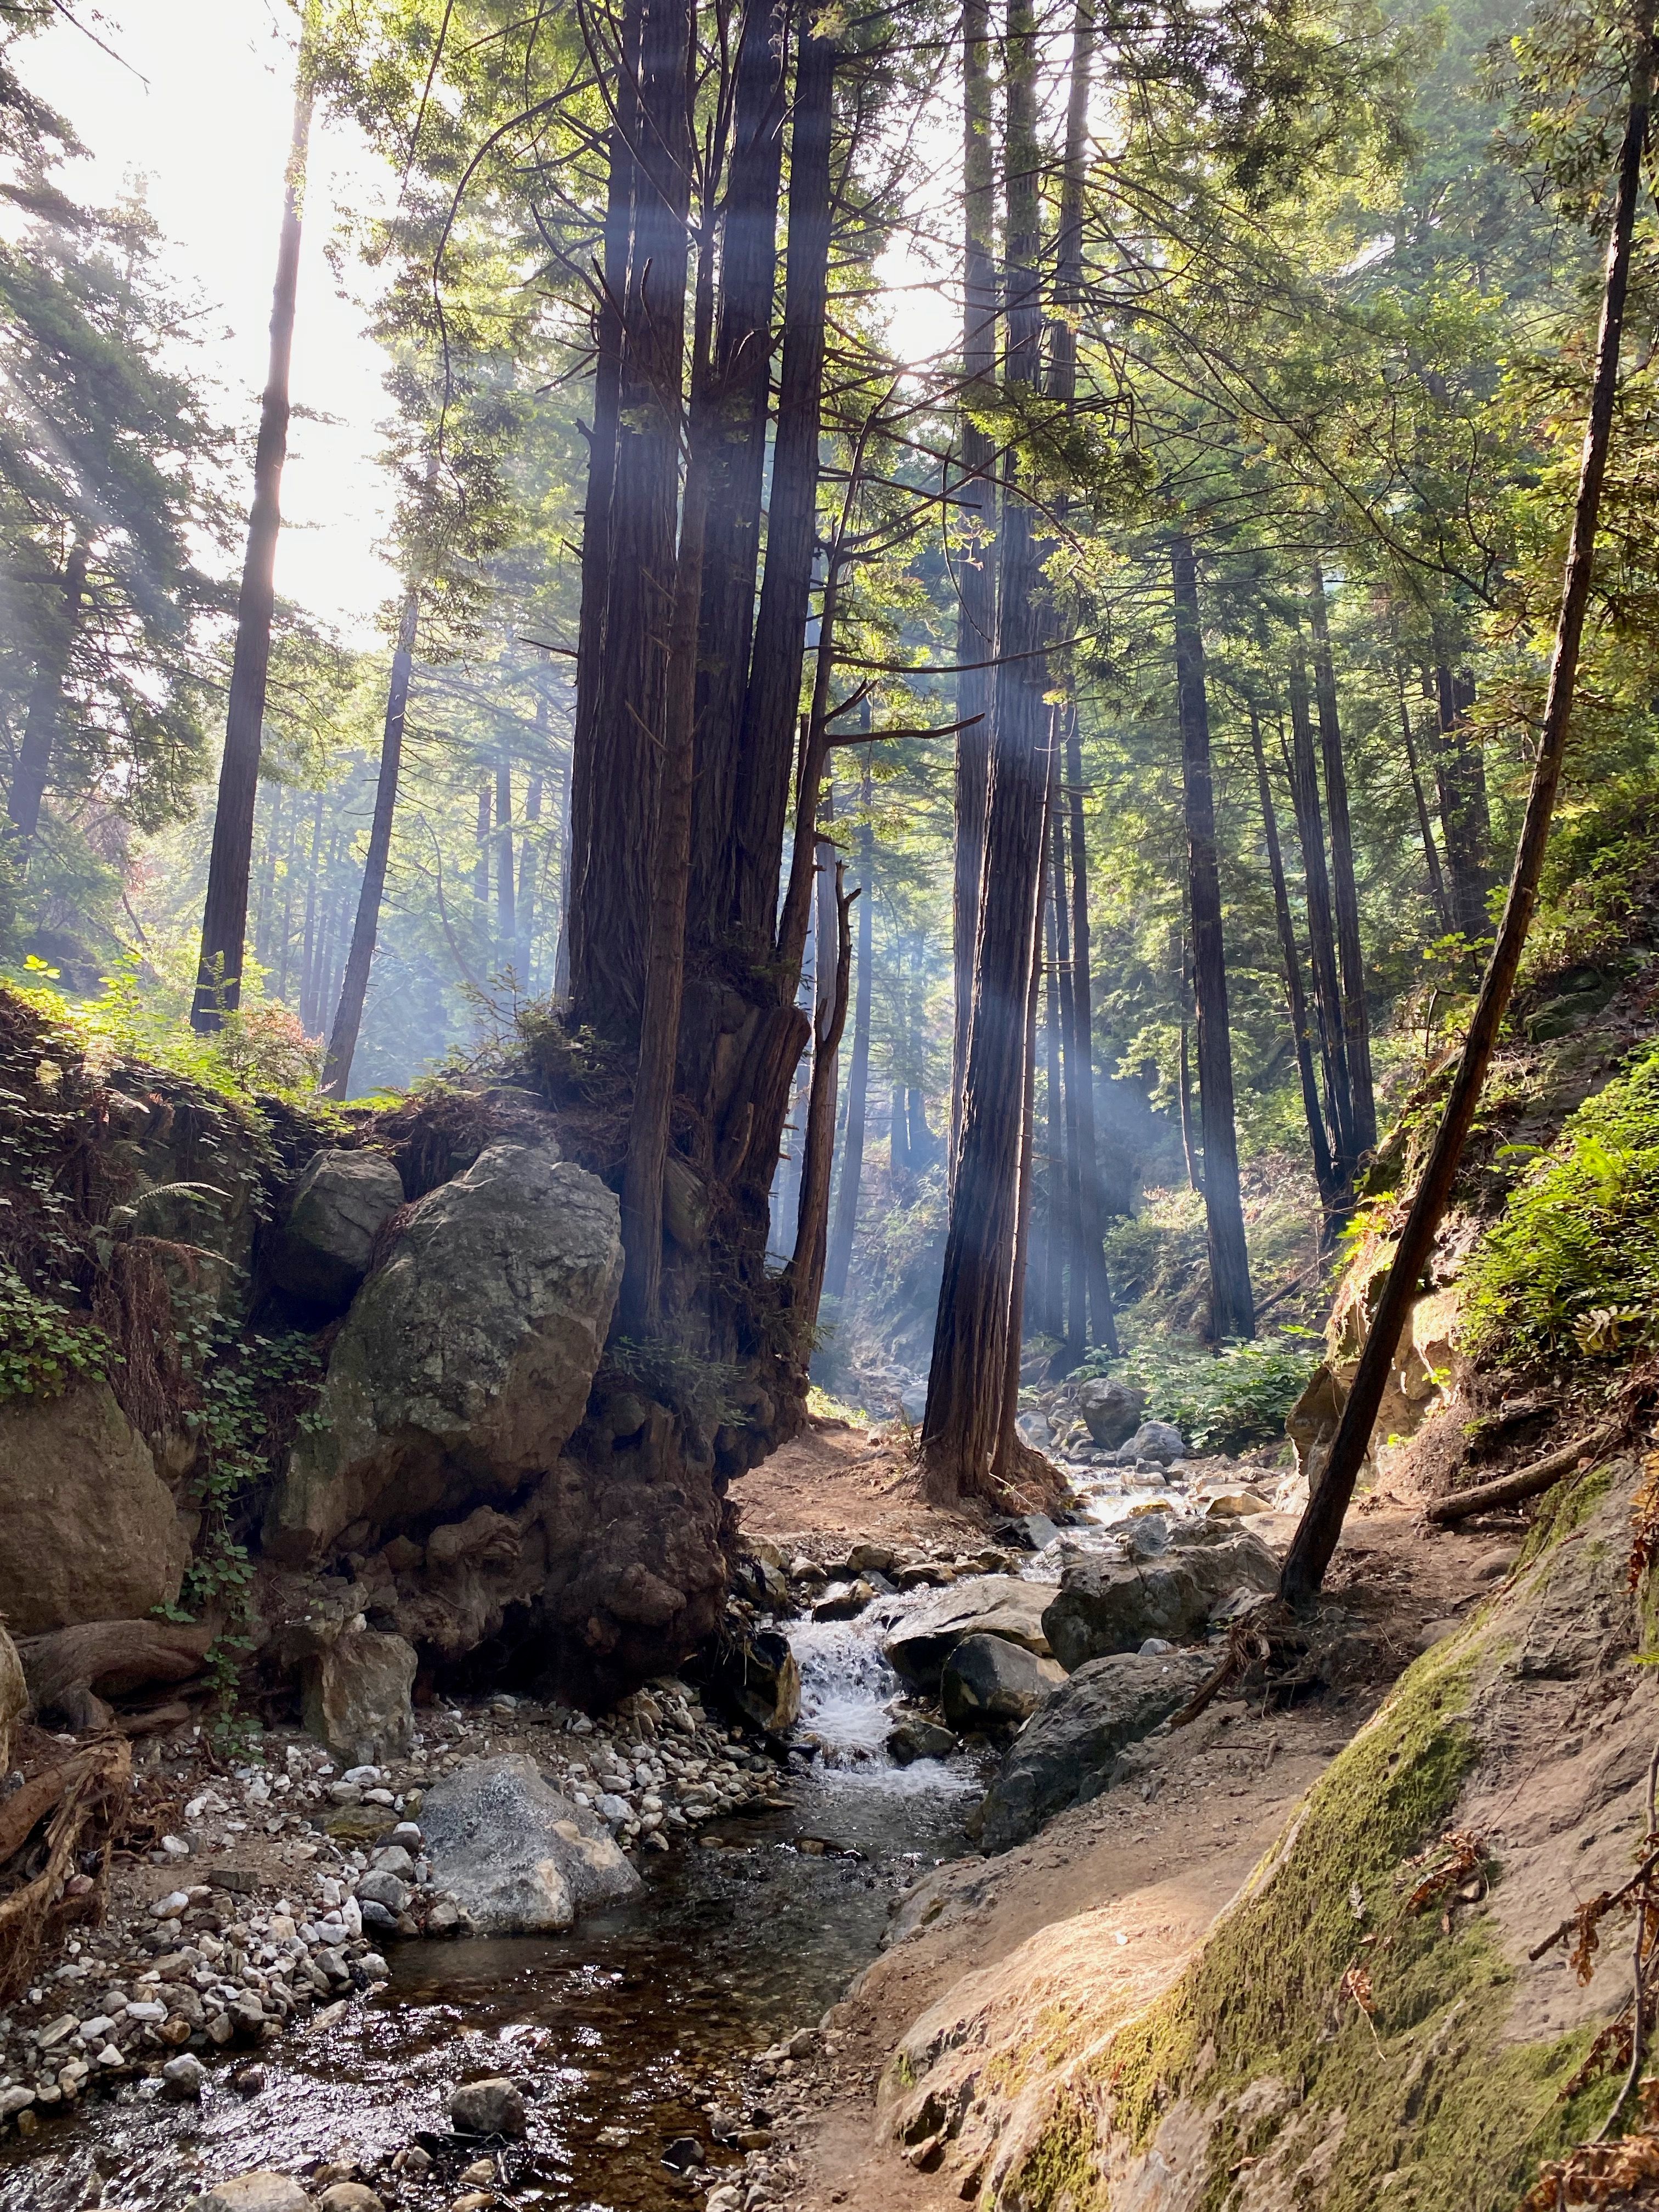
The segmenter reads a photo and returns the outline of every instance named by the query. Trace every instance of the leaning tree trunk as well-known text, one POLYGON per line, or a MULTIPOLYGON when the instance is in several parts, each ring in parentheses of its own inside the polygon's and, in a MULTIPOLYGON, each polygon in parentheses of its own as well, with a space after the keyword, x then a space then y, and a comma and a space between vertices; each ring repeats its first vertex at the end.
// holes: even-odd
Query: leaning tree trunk
POLYGON ((1294 1048, 1317 1185, 1325 1214, 1325 1237, 1336 1221, 1340 1188, 1330 1150, 1316 1079, 1309 1013, 1257 708, 1249 701, 1247 708, 1280 948, 1284 963, 1294 1048))
POLYGON ((1629 283, 1632 239, 1650 112, 1653 65, 1651 9, 1644 11, 1632 68, 1629 107, 1617 179, 1594 375, 1545 713, 1528 798, 1504 909, 1455 1073, 1349 1390, 1328 1461, 1286 1555, 1279 1590, 1288 1602, 1304 1605, 1316 1595, 1340 1539, 1344 1518, 1367 1452, 1398 1346, 1435 1243, 1510 996, 1535 906, 1571 719, 1617 390, 1619 360, 1629 283))
POLYGON ((51 635, 40 642, 21 747, 8 796, 9 836, 25 854, 34 839, 62 719, 64 687, 85 605, 88 555, 88 545, 77 537, 68 556, 51 635))
POLYGON ((1331 857, 1344 1040, 1352 1103, 1353 1138, 1357 1157, 1376 1148, 1376 1120, 1359 921, 1359 908, 1343 749, 1322 571, 1316 560, 1312 569, 1310 606, 1318 719, 1331 842, 1331 857))
POLYGON ((290 367, 313 98, 307 40, 302 34, 271 317, 268 370, 255 457, 253 495, 239 599, 223 754, 218 786, 191 1023, 199 1033, 216 1032, 240 1004, 253 836, 275 601, 275 561, 281 520, 280 493, 290 415, 290 367))
POLYGON ((1183 793, 1188 842, 1206 1217, 1210 1279, 1209 1334, 1212 1341, 1255 1336, 1255 1322, 1238 1169, 1231 1048, 1204 658, 1194 550, 1190 538, 1180 535, 1171 545, 1177 696, 1182 744, 1183 793))
POLYGON ((836 1208, 826 1265, 824 1291, 838 1303, 845 1298, 858 1218, 866 1130, 872 992, 873 829, 872 818, 872 781, 867 758, 859 793, 861 814, 858 843, 860 903, 854 1039, 848 1070, 847 1115, 836 1208))
POLYGON ((990 391, 995 367, 996 284, 993 251, 994 185, 988 0, 965 0, 963 13, 963 409, 959 423, 963 479, 957 491, 961 521, 959 538, 957 711, 952 945, 955 998, 949 1172, 953 1177, 966 1067, 983 856, 996 617, 994 447, 990 434, 974 423, 969 408, 990 391))
MULTIPOLYGON (((937 1503, 996 1495, 992 1462, 1013 1418, 1004 1407, 1019 1220, 1022 1143, 1028 1052, 1027 1007, 1045 836, 1047 783, 1046 617, 1033 511, 1011 483, 1003 502, 997 656, 981 901, 960 1128, 921 1450, 923 1492, 937 1503)), ((1029 0, 1010 0, 1007 47, 1006 240, 1007 382, 1034 392, 1038 381, 1041 337, 1036 26, 1029 0)))
POLYGON ((323 1086, 325 1093, 340 1100, 345 1098, 359 1036, 377 937, 399 784, 404 731, 418 613, 418 595, 412 590, 406 596, 392 665, 374 811, 351 945, 325 1061, 323 1086))

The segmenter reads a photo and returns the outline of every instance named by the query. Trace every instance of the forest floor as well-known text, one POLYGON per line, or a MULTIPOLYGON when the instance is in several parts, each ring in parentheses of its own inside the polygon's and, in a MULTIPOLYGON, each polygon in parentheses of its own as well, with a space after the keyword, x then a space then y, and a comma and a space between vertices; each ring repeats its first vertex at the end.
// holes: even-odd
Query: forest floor
MULTIPOLYGON (((884 2069, 910 2025, 967 1976, 1041 1972, 1042 1938, 1087 1914, 1098 1924, 1097 1943, 1152 1994, 1170 1980, 1279 1834, 1293 1807, 1378 1705, 1392 1679, 1504 1577, 1519 1547, 1519 1520, 1448 1532, 1426 1530, 1415 1495, 1395 1483, 1360 1501, 1327 1584, 1362 1617, 1376 1662, 1346 1691, 1270 1713, 1242 1698, 1218 1698, 1197 1723, 1140 1750, 1133 1781, 1059 1816, 1028 1843, 993 1858, 969 1853, 932 1872, 899 1911, 884 1948, 830 2014, 835 2033, 793 2081, 798 2118, 779 2146, 796 2177, 784 2201, 793 2212, 847 2205, 921 2212, 959 2203, 960 2177, 915 2171, 877 2111, 877 2090, 884 2069)), ((745 1530, 782 1543, 814 1535, 886 1540, 955 1537, 966 1525, 915 1500, 902 1455, 852 1431, 811 1430, 738 1486, 745 1530)), ((1281 1548, 1294 1525, 1290 1516, 1259 1515, 1250 1528, 1281 1548)))

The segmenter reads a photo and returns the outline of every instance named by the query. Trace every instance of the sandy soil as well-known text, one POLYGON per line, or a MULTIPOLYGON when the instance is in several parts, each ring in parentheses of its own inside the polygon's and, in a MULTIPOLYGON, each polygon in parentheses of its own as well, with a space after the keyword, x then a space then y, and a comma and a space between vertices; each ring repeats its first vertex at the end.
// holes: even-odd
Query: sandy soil
MULTIPOLYGON (((874 2093, 883 2069, 908 2027, 967 1975, 984 1976, 1043 1931, 1087 1913, 1100 1956, 1148 1994, 1173 1975, 1280 1831, 1292 1807, 1381 1700, 1390 1679, 1502 1577, 1517 1549, 1519 1528, 1426 1533, 1407 1498, 1384 1492, 1357 1510, 1327 1585, 1361 1617, 1380 1654, 1371 1677, 1346 1695, 1267 1715, 1243 1700, 1218 1700, 1200 1720, 1156 1747, 1141 1747, 1133 1780, 1057 1819, 1030 1843, 993 1860, 973 1855, 933 1874, 902 1912, 886 1948, 835 2010, 826 2052, 801 2068, 793 2085, 797 2117, 778 2145, 798 2177, 785 2201, 793 2212, 848 2204, 888 2212, 929 2212, 959 2202, 960 2178, 915 2172, 878 2118, 874 2093)), ((814 1429, 737 1486, 746 1529, 779 1540, 811 1536, 963 1544, 973 1525, 920 1505, 899 1455, 850 1431, 814 1429)), ((1251 1528, 1282 1547, 1294 1522, 1279 1515, 1255 1516, 1251 1528)))

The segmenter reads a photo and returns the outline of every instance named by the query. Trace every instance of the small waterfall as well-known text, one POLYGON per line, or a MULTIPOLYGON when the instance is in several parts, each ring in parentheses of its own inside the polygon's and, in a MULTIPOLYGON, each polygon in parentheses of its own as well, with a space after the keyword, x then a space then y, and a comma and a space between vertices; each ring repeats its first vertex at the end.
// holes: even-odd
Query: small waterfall
POLYGON ((797 1621, 786 1630, 801 1674, 800 1730, 819 1746, 819 1771, 829 1779, 914 1795, 970 1789, 971 1779, 941 1760, 926 1759, 900 1766, 885 1748, 903 1685, 883 1654, 882 1644, 904 1611, 933 1594, 924 1590, 915 1596, 879 1599, 854 1620, 841 1622, 797 1621))

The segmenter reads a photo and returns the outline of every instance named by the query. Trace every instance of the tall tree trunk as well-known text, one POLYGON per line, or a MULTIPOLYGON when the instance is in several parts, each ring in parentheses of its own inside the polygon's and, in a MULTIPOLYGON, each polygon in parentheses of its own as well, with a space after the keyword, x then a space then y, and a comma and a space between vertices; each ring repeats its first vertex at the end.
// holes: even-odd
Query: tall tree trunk
POLYGON ((313 998, 314 971, 313 968, 319 865, 324 814, 324 793, 319 790, 313 796, 301 968, 301 1025, 308 1036, 316 1035, 321 1025, 320 1014, 313 998))
POLYGON ((906 1091, 895 1085, 890 1092, 890 1176, 896 1203, 907 1203, 912 1176, 906 1091))
POLYGON ((1076 995, 1079 969, 1073 937, 1073 912, 1068 900, 1064 810, 1054 805, 1050 836, 1055 894, 1055 950, 1065 1099, 1062 1249, 1066 1261, 1066 1303, 1062 1323, 1067 1369, 1081 1361, 1087 1346, 1087 1267, 1084 1244, 1082 1212, 1083 1158, 1081 1111, 1084 1071, 1079 1063, 1076 995))
POLYGON ((1472 939, 1484 939, 1491 927, 1486 903, 1492 883, 1481 826, 1485 808, 1484 764, 1469 735, 1465 702, 1474 695, 1463 690, 1437 638, 1437 659, 1434 674, 1438 733, 1435 763, 1455 928, 1472 939))
POLYGON ((1284 867, 1277 821, 1256 707, 1251 701, 1247 708, 1281 953, 1284 964, 1293 1042, 1317 1185, 1325 1211, 1327 1236, 1334 1222, 1340 1188, 1330 1151, 1316 1078, 1307 1001, 1284 867))
POLYGON ((292 911, 297 868, 301 803, 300 794, 295 791, 290 810, 288 841, 283 865, 283 890, 276 997, 286 1004, 292 953, 292 911))
POLYGON ((1352 1105, 1353 1138, 1357 1158, 1375 1148, 1377 1132, 1359 921, 1359 909, 1343 749, 1322 572, 1316 560, 1311 574, 1310 610, 1318 716, 1331 842, 1331 860, 1345 1048, 1352 1105))
POLYGON ((1088 866, 1081 751, 1076 705, 1072 702, 1066 718, 1066 779, 1070 812, 1072 877, 1072 998, 1077 1101, 1078 1213, 1082 1262, 1096 1343, 1115 1357, 1121 1349, 1104 1251, 1105 1210, 1099 1170, 1095 1103, 1088 866))
POLYGON ((76 538, 66 559, 56 618, 48 635, 40 641, 23 737, 8 797, 9 836, 25 854, 36 834, 62 718, 64 687, 85 605, 88 556, 88 544, 76 538))
POLYGON ((378 932, 400 780, 403 740, 418 615, 418 595, 412 590, 405 596, 390 677, 373 817, 350 948, 325 1065, 323 1088, 326 1094, 341 1100, 348 1096, 350 1072, 358 1041, 378 932))
POLYGON ((723 938, 734 909, 736 852, 726 836, 743 770, 740 744, 753 630, 771 367, 771 331, 777 270, 777 232, 785 112, 784 80, 787 21, 785 0, 748 0, 742 16, 733 89, 732 155, 723 218, 720 308, 707 407, 712 446, 698 652, 697 772, 695 789, 690 913, 694 934, 707 943, 723 938))
MULTIPOLYGON (((1030 1301, 1032 1323, 1039 1333, 1064 1340, 1064 1300, 1066 1249, 1072 1212, 1066 1201, 1066 1186, 1072 1162, 1066 1129, 1067 1103, 1062 1078, 1060 995, 1061 983, 1056 912, 1063 881, 1063 861, 1056 848, 1045 869, 1042 894, 1043 969, 1045 982, 1042 1024, 1046 1092, 1046 1180, 1041 1241, 1033 1238, 1036 1293, 1030 1301)), ((1057 847, 1059 825, 1056 820, 1050 848, 1057 847)))
POLYGON ((219 778, 191 1024, 199 1033, 212 1033, 240 1004, 252 843, 274 611, 274 571, 281 520, 280 493, 290 414, 290 366, 301 244, 304 187, 313 108, 309 45, 313 9, 307 4, 299 53, 297 84, 271 313, 268 369, 256 449, 253 495, 239 599, 224 747, 219 778))
MULTIPOLYGON (((1013 1419, 1003 1405, 1013 1310, 1028 1054, 1028 1012, 1047 810, 1046 612, 1041 597, 1041 555, 1030 507, 1012 486, 1003 500, 998 644, 981 904, 961 1122, 921 1451, 923 1492, 939 1503, 996 1494, 992 1467, 1013 1419)), ((1041 348, 1036 25, 1029 0, 1010 0, 1006 67, 1007 129, 1006 149, 1007 382, 1030 392, 1037 387, 1041 348)))
POLYGON ((952 947, 955 994, 949 1170, 954 1176, 967 1059, 983 855, 988 765, 996 612, 994 445, 990 434, 976 426, 967 409, 991 392, 996 348, 996 281, 993 253, 994 182, 988 0, 963 0, 963 408, 957 428, 961 453, 957 642, 957 732, 952 947))
POLYGON ((801 9, 793 107, 782 350, 766 554, 740 742, 742 768, 729 834, 737 896, 732 919, 738 939, 757 957, 770 953, 776 927, 779 864, 787 819, 815 543, 831 205, 831 127, 836 48, 815 33, 812 10, 801 9))
POLYGON ((593 803, 586 850, 577 848, 571 955, 575 1019, 617 1041, 638 1037, 654 901, 652 861, 667 711, 671 630, 674 628, 689 245, 690 13, 687 0, 646 0, 641 33, 640 115, 628 280, 623 302, 619 413, 609 532, 609 573, 599 695, 592 725, 593 803))
POLYGON ((492 793, 489 781, 480 781, 477 789, 475 836, 475 854, 472 876, 472 896, 480 911, 481 925, 487 933, 489 875, 489 859, 492 823, 492 793))
POLYGON ((263 838, 258 833, 258 809, 257 805, 255 848, 261 854, 254 930, 256 962, 261 969, 269 971, 270 950, 270 929, 285 787, 276 784, 268 789, 263 838))
POLYGON ((515 874, 513 841, 514 812, 510 755, 503 750, 495 769, 495 825, 497 903, 497 933, 503 965, 511 963, 514 957, 518 932, 515 908, 515 874))
POLYGON ((1442 933, 1450 933, 1454 924, 1438 849, 1436 844, 1419 768, 1403 678, 1397 673, 1398 704, 1403 745, 1424 850, 1432 903, 1442 933))
MULTIPOLYGON (((518 934, 517 962, 526 994, 533 995, 535 967, 534 945, 537 915, 537 883, 538 869, 537 830, 541 819, 544 793, 544 777, 538 768, 528 779, 525 809, 526 832, 520 849, 515 909, 518 934)), ((545 731, 545 702, 538 696, 537 705, 538 731, 545 731)))
POLYGON ((1203 1180, 1193 1103, 1191 1057, 1190 975, 1184 944, 1182 951, 1179 1058, 1179 1118, 1184 1158, 1189 1188, 1195 1194, 1202 1195, 1203 1180))
POLYGON ((872 781, 867 757, 860 788, 860 817, 857 859, 860 875, 857 981, 853 1048, 849 1064, 846 1122, 836 1209, 826 1265, 824 1291, 838 1303, 845 1298, 858 1218, 866 1127, 872 993, 873 828, 872 818, 872 781))
POLYGON ((998 1435, 992 1461, 992 1479, 1005 1493, 1012 1494, 1022 1470, 1019 1462, 1025 1449, 1018 1434, 1018 1401, 1023 1359, 1025 1301, 1030 1240, 1031 1201, 1035 1156, 1036 1023, 1042 963, 1040 932, 1034 927, 1032 935, 1032 967, 1025 1013, 1025 1066, 1016 1234, 998 1435))
POLYGON ((1197 1024, 1197 1054, 1210 1286, 1209 1333, 1212 1341, 1255 1336, 1255 1321, 1238 1171, 1232 1061, 1203 644, 1192 540, 1181 535, 1171 544, 1177 695, 1181 727, 1197 1024))
POLYGON ((1595 368, 1543 724, 1508 896, 1457 1068, 1349 1390, 1328 1462, 1291 1542, 1281 1577, 1281 1595, 1291 1604, 1305 1604, 1316 1595, 1340 1539, 1342 1523, 1366 1455, 1401 1336, 1418 1294, 1480 1097, 1534 915, 1561 767, 1567 744, 1617 389, 1619 360, 1628 289, 1632 239, 1649 127, 1654 62, 1651 7, 1644 10, 1632 63, 1629 106, 1616 183, 1595 368))
POLYGON ((815 1328, 824 1278, 839 1054, 848 1003, 851 961, 850 896, 842 890, 843 867, 828 838, 818 840, 813 1037, 811 1079, 794 1245, 787 1272, 790 1303, 806 1332, 815 1328))
POLYGON ((1351 1182, 1358 1158, 1331 896, 1305 671, 1298 652, 1290 663, 1289 686, 1292 738, 1291 775, 1293 804, 1303 858, 1315 1007, 1320 1034, 1332 1123, 1334 1155, 1338 1179, 1345 1187, 1351 1182))

